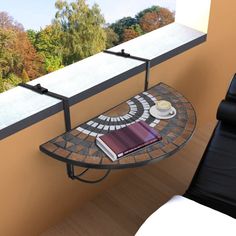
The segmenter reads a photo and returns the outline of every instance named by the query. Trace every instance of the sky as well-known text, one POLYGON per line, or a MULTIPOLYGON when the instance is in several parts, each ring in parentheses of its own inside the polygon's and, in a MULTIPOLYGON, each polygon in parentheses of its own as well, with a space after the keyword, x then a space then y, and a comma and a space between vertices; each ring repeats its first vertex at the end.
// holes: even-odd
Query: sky
MULTIPOLYGON (((29 29, 39 30, 42 26, 43 29, 45 26, 50 24, 55 15, 56 10, 55 9, 54 4, 56 0, 7 0, 0 0, 0 11, 5 11, 9 13, 15 20, 22 24, 26 30, 29 29)), ((104 16, 107 23, 112 23, 121 18, 125 16, 133 16, 140 11, 153 5, 157 5, 168 8, 172 11, 176 10, 175 9, 175 4, 176 0, 120 0, 116 1, 108 0, 86 0, 89 5, 96 3, 100 6, 101 11, 104 16)))

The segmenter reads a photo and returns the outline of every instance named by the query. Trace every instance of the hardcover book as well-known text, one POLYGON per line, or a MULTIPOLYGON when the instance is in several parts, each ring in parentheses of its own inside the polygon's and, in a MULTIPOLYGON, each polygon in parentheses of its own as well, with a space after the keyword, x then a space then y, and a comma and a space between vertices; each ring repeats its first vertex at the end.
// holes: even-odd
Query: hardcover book
POLYGON ((160 140, 162 138, 158 132, 147 124, 147 123, 143 121, 139 121, 128 126, 111 132, 100 136, 96 138, 96 143, 109 158, 114 161, 122 157, 127 154, 160 140))

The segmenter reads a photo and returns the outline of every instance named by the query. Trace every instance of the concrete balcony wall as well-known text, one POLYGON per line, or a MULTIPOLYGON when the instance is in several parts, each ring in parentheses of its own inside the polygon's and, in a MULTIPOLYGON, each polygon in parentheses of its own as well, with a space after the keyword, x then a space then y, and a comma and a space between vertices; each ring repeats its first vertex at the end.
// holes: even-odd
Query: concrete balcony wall
MULTIPOLYGON (((61 133, 64 132, 64 124, 63 113, 61 112, 10 136, 0 141, 1 159, 0 171, 1 175, 0 181, 1 193, 0 234, 8 236, 15 235, 36 235, 63 218, 81 205, 121 179, 128 176, 130 170, 114 172, 109 178, 97 185, 90 185, 71 180, 66 176, 65 165, 40 153, 38 149, 39 145, 61 133)), ((161 81, 174 87, 186 96, 193 104, 197 112, 199 124, 215 120, 215 113, 219 102, 223 97, 231 78, 236 70, 235 56, 236 52, 236 32, 234 28, 236 17, 234 10, 236 6, 235 0, 212 1, 207 42, 152 68, 151 73, 151 86, 161 81)), ((139 92, 142 91, 144 74, 142 73, 105 91, 94 96, 71 108, 73 126, 93 117, 139 92)))
POLYGON ((176 12, 175 21, 179 23, 183 24, 192 28, 197 29, 203 32, 207 33, 208 29, 209 17, 211 2, 213 1, 209 0, 197 0, 199 1, 191 0, 176 0, 176 7, 177 5, 176 12))
MULTIPOLYGON (((2 162, 0 166, 1 179, 0 180, 1 192, 0 235, 15 235, 19 236, 24 235, 37 235, 58 221, 62 219, 68 214, 102 191, 127 175, 129 171, 115 171, 107 179, 100 183, 91 185, 82 183, 78 181, 73 181, 68 178, 66 174, 66 166, 61 162, 55 160, 43 154, 39 150, 39 145, 52 138, 64 132, 64 118, 63 111, 12 135, 0 141, 0 146, 2 162)), ((103 112, 138 93, 143 89, 143 84, 144 72, 132 78, 71 107, 72 122, 73 126, 77 125, 103 112)), ((103 173, 96 171, 91 171, 91 179, 103 173)), ((77 168, 78 172, 81 168, 77 168)))
POLYGON ((236 3, 234 0, 220 1, 216 0, 211 2, 211 11, 209 21, 207 42, 188 51, 163 63, 157 67, 153 68, 152 73, 152 84, 155 84, 159 80, 163 81, 171 85, 184 94, 193 104, 196 109, 199 123, 215 120, 216 110, 220 101, 224 98, 226 91, 233 76, 236 71, 235 54, 236 56, 236 48, 235 44, 236 40, 236 33, 235 29, 236 17, 234 9, 236 8, 236 3))

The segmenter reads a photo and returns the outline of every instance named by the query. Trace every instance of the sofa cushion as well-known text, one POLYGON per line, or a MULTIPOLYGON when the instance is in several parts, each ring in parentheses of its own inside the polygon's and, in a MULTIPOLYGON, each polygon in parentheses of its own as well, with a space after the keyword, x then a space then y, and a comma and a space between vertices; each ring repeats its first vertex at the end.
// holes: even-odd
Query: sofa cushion
POLYGON ((226 123, 232 125, 232 126, 236 126, 236 103, 231 101, 223 100, 220 104, 217 113, 217 119, 221 121, 223 122, 221 123, 226 123))
POLYGON ((236 228, 236 220, 222 213, 205 206, 181 196, 175 196, 156 211, 145 221, 136 234, 136 236, 191 236, 209 235, 220 236, 224 235, 231 236, 235 236, 236 228))

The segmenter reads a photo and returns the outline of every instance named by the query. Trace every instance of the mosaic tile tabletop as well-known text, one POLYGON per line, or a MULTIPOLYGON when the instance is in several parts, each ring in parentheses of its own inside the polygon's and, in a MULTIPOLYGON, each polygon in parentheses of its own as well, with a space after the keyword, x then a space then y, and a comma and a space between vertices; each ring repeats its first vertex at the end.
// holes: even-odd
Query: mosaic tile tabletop
POLYGON ((61 135, 41 145, 40 150, 50 156, 66 163, 88 168, 107 169, 118 169, 142 166, 153 161, 161 160, 166 157, 170 156, 181 148, 191 137, 194 131, 196 123, 196 117, 195 112, 190 102, 182 95, 172 88, 165 84, 161 83, 146 92, 141 93, 105 113, 100 115, 77 127, 68 132, 61 135), (162 137, 162 140, 134 152, 114 162, 109 159, 97 146, 95 142, 96 136, 110 132, 127 126, 139 120, 143 120, 160 133, 162 137), (155 105, 155 101, 164 99, 171 102, 172 106, 176 108, 177 113, 175 117, 168 120, 159 120, 150 115, 149 111, 152 106, 155 105))

